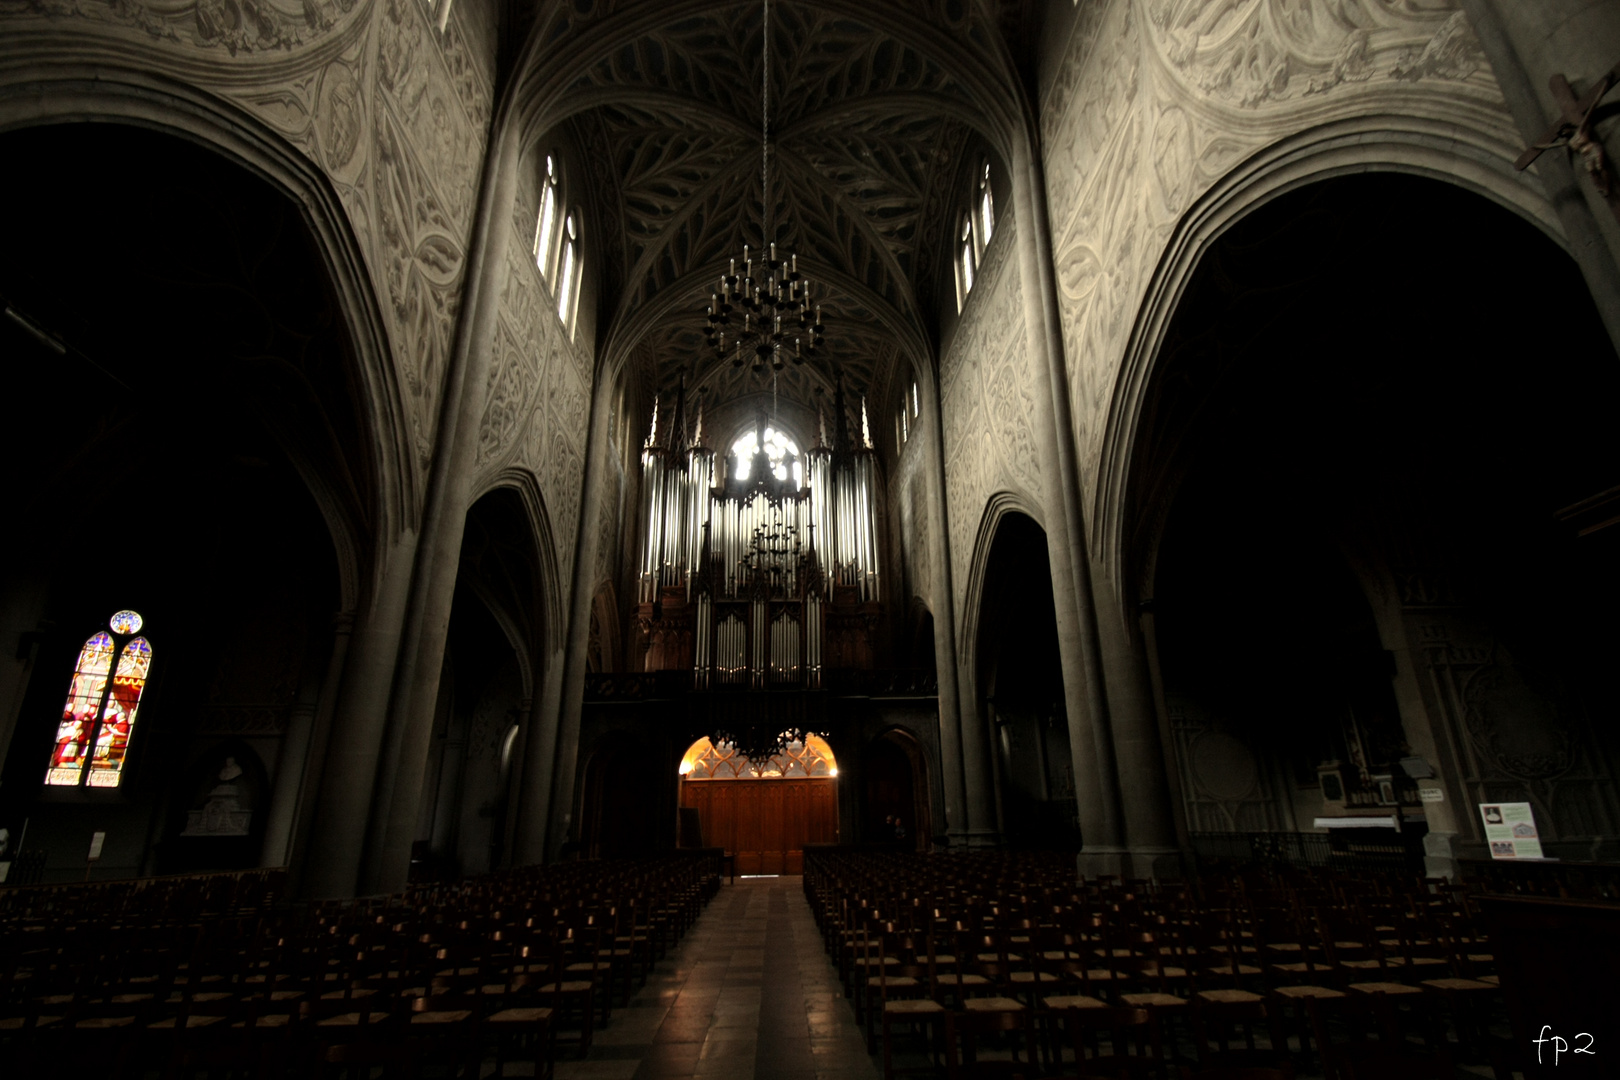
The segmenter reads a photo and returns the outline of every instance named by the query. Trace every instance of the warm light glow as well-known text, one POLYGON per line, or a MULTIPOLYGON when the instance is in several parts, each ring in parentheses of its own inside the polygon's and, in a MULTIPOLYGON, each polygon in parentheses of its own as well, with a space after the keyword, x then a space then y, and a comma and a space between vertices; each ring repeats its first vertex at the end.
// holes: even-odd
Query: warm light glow
MULTIPOLYGON (((786 435, 769 426, 764 431, 765 449, 773 472, 778 481, 787 481, 790 468, 795 484, 799 486, 803 485, 803 475, 797 443, 786 435)), ((755 432, 751 430, 746 432, 734 442, 732 449, 737 459, 737 482, 747 482, 751 474, 753 456, 761 447, 755 432)))
POLYGON ((797 779, 835 778, 838 770, 832 750, 820 736, 809 735, 802 744, 793 742, 785 751, 758 768, 748 759, 739 755, 730 743, 715 748, 708 737, 700 738, 689 747, 680 764, 679 773, 682 777, 693 780, 768 779, 782 778, 797 779))

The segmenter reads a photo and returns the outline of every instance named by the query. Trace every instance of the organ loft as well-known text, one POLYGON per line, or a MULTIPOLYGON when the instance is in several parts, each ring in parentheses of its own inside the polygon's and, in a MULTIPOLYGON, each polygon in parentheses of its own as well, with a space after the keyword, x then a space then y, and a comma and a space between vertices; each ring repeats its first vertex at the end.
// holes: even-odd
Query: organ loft
MULTIPOLYGON (((583 997, 542 1003, 508 986, 513 1008, 556 1008, 589 1064, 582 1012, 603 1022, 701 920, 722 876, 779 916, 780 874, 808 888, 825 943, 858 931, 840 905, 889 914, 894 902, 961 896, 1045 896, 1083 921, 1107 889, 1287 880, 1295 909, 1348 910, 1358 873, 1393 897, 1602 893, 1620 853, 1612 659, 1620 648, 1620 462, 1613 411, 1620 389, 1620 6, 1609 0, 735 0, 120 0, 0 0, 0 303, 0 506, 0 918, 45 918, 30 896, 133 897, 158 878, 175 911, 263 911, 294 948, 263 960, 308 977, 327 925, 419 964, 468 946, 444 928, 484 919, 467 966, 530 975, 485 945, 519 921, 560 986, 587 933, 664 942, 583 997)), ((1497 975, 1460 899, 1455 922, 1412 924, 1362 957, 1395 983, 1442 959, 1452 979, 1497 975)), ((9 928, 0 941, 0 1007, 26 1015, 18 957, 9 928)), ((862 1023, 882 1020, 848 954, 832 957, 862 1023)), ((1238 968, 1227 982, 1131 989, 1179 997, 1251 989, 1238 968)), ((1338 915, 1275 933, 1322 936, 1338 915)), ((180 933, 154 914, 152 942, 180 933)))

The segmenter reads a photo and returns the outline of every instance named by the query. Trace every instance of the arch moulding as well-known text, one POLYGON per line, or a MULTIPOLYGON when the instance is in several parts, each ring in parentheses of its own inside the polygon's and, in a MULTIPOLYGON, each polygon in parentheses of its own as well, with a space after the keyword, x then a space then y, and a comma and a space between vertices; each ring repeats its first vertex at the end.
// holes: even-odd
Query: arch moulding
MULTIPOLYGON (((421 483, 409 449, 409 426, 382 314, 361 246, 335 190, 317 165, 253 115, 203 91, 154 73, 107 65, 54 65, 47 75, 37 66, 0 60, 0 132, 57 124, 102 123, 139 127, 187 139, 225 157, 271 185, 298 206, 332 284, 353 354, 367 461, 360 464, 372 474, 376 543, 385 545, 413 524, 420 504, 421 483)), ((382 569, 380 560, 370 568, 373 584, 382 569)), ((333 533, 334 542, 342 553, 346 539, 333 533)), ((331 525, 335 518, 323 502, 322 510, 331 525)), ((354 582, 343 582, 346 599, 354 582)))
POLYGON ((1567 252, 1570 246, 1554 209, 1532 176, 1513 172, 1510 149, 1492 133, 1447 122, 1404 117, 1368 116, 1326 125, 1272 144, 1239 164, 1191 205, 1172 233, 1139 306, 1114 385, 1097 468, 1090 526, 1090 549, 1120 598, 1126 597, 1126 505, 1130 487, 1136 436, 1165 336, 1185 290, 1209 248, 1239 219, 1281 195, 1328 178, 1372 172, 1398 172, 1445 182, 1482 196, 1527 219, 1567 252))
POLYGON ((968 568, 968 579, 959 626, 958 663, 976 671, 976 645, 983 600, 983 591, 992 547, 1001 523, 1010 514, 1017 513, 1028 517, 1045 532, 1047 527, 1039 502, 1020 492, 1005 490, 994 493, 989 497, 977 531, 971 561, 968 568))

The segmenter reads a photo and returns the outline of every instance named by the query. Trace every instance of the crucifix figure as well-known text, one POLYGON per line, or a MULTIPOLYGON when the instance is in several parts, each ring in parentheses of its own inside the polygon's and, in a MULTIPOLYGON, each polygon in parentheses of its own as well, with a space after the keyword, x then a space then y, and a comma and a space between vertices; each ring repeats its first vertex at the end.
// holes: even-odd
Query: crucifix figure
POLYGON ((1594 123, 1600 102, 1620 80, 1620 63, 1613 68, 1597 79, 1584 96, 1577 98, 1571 85, 1562 73, 1553 75, 1549 81, 1549 87, 1561 111, 1561 117, 1544 135, 1541 140, 1524 151, 1515 162, 1515 169, 1523 171, 1546 150, 1566 145, 1577 155, 1594 185, 1620 221, 1620 185, 1616 184, 1602 145, 1594 132, 1594 123))

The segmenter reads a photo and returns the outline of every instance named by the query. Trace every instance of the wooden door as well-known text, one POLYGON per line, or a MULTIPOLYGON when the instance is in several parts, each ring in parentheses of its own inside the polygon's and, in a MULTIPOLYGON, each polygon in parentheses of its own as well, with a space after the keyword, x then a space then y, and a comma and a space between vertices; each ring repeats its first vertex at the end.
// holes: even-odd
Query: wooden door
POLYGON ((736 853, 739 874, 802 874, 804 845, 808 843, 831 843, 837 840, 837 809, 835 783, 830 779, 683 780, 681 805, 698 809, 705 844, 736 853))

